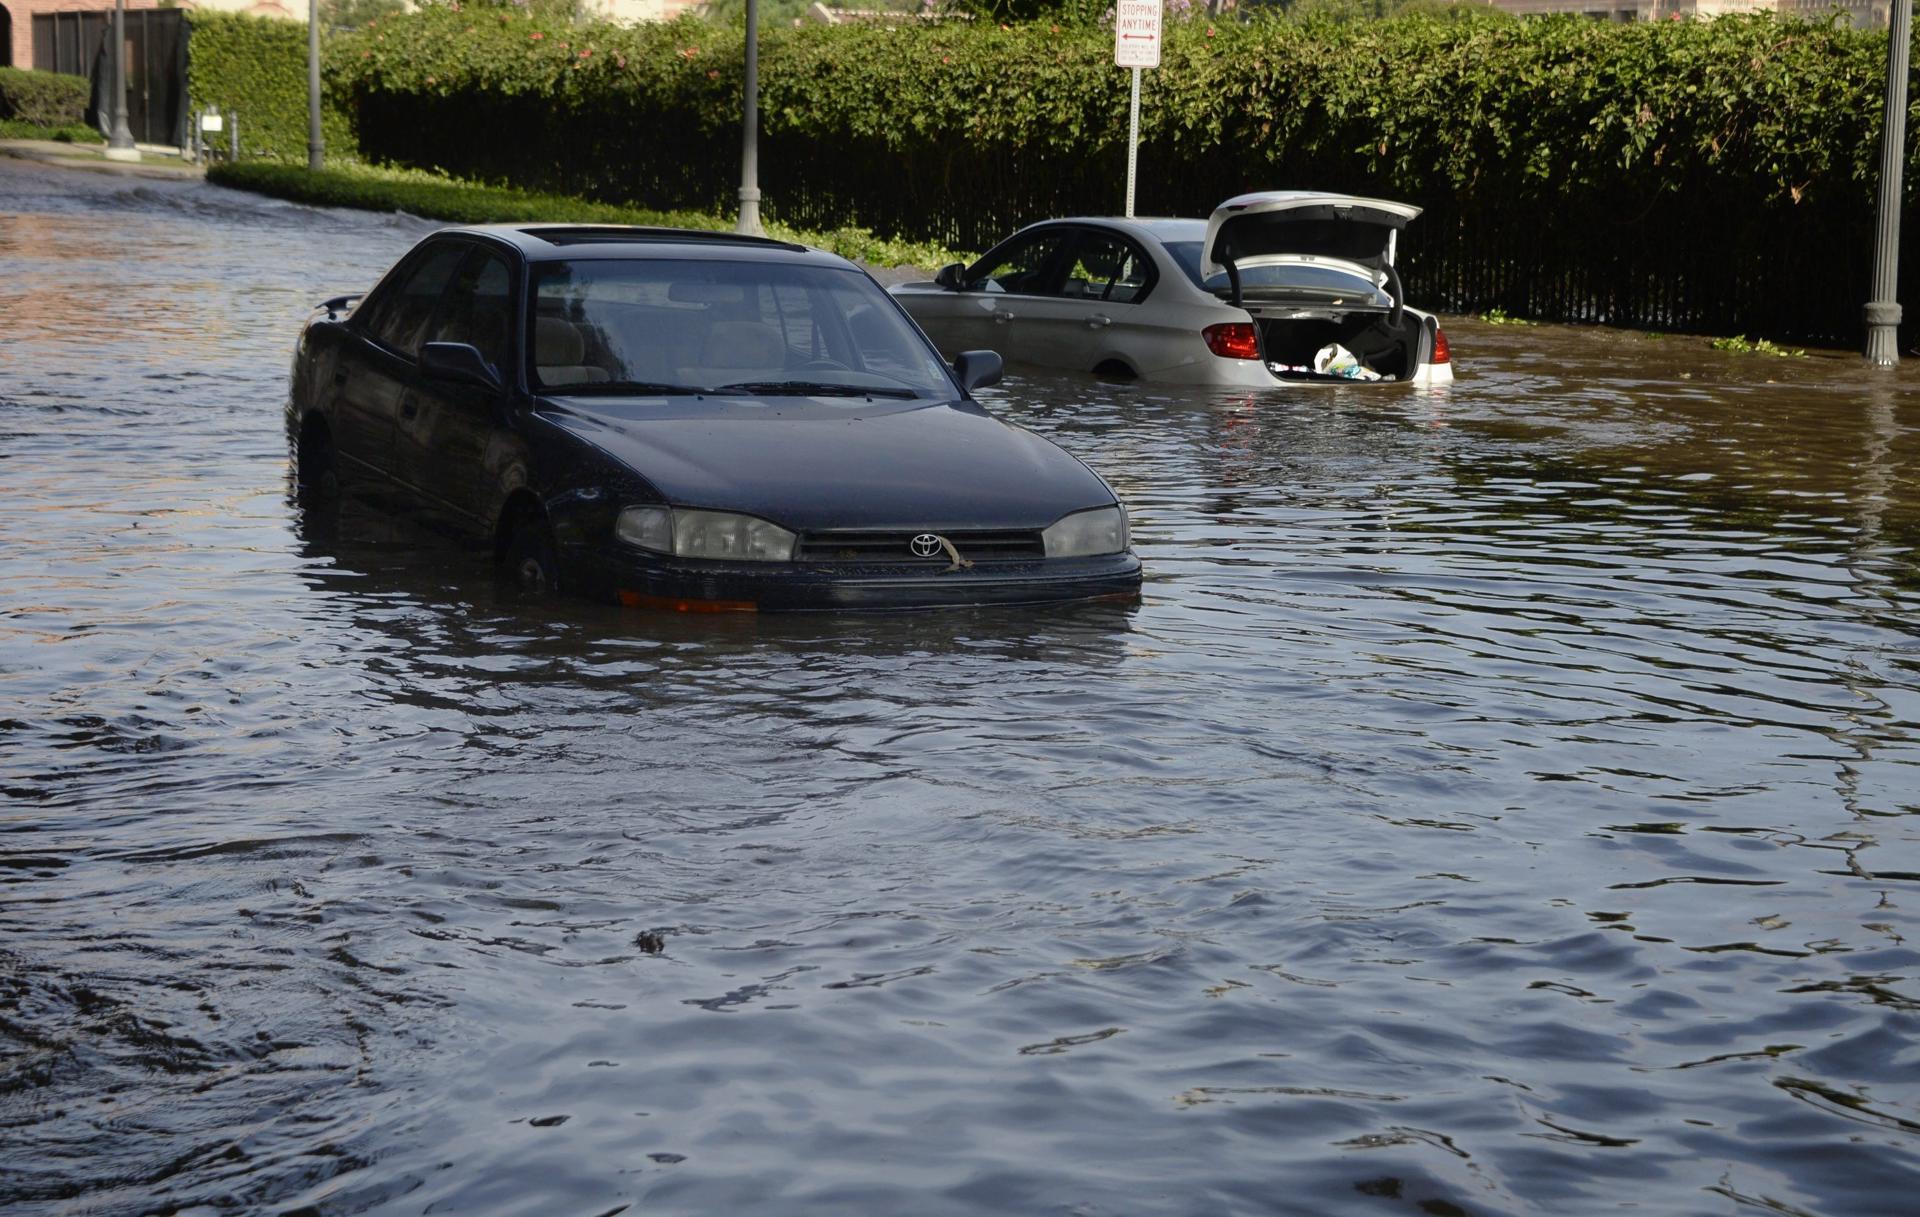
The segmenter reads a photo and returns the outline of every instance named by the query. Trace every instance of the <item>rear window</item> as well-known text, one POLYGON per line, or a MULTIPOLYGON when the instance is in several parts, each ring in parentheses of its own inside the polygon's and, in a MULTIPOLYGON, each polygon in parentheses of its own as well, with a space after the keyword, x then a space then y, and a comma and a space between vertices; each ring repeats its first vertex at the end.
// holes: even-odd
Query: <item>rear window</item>
MULTIPOLYGON (((1322 263, 1290 262, 1242 268, 1241 277, 1244 289, 1278 289, 1299 291, 1317 297, 1342 297, 1345 303, 1391 306, 1391 296, 1367 275, 1339 266, 1322 263)), ((1200 269, 1202 242, 1167 242, 1166 247, 1191 281, 1204 290, 1223 294, 1231 288, 1225 272, 1203 279, 1200 269)))

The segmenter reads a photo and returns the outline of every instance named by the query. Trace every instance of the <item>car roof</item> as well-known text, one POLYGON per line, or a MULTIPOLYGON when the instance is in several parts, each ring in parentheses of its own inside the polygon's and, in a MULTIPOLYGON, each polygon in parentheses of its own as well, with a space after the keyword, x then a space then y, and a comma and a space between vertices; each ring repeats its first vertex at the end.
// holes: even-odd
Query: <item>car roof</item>
POLYGON ((1198 241, 1204 236, 1207 220, 1194 218, 1170 217, 1075 216, 1054 218, 1037 222, 1027 227, 1067 224, 1098 224, 1153 238, 1160 241, 1198 241))
POLYGON ((514 246, 529 261, 540 262, 592 258, 598 260, 693 259, 697 260, 774 262, 849 267, 853 264, 837 255, 796 243, 730 232, 606 224, 486 224, 448 228, 434 235, 469 235, 487 237, 514 246))

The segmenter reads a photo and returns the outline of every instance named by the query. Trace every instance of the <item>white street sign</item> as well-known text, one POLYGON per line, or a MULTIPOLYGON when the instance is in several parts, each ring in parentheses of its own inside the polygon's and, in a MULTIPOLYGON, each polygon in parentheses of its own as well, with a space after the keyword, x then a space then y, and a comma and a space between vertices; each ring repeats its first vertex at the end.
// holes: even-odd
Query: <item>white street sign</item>
POLYGON ((1137 68, 1158 68, 1160 64, 1162 25, 1162 0, 1116 0, 1114 25, 1115 31, 1115 64, 1120 67, 1137 68))

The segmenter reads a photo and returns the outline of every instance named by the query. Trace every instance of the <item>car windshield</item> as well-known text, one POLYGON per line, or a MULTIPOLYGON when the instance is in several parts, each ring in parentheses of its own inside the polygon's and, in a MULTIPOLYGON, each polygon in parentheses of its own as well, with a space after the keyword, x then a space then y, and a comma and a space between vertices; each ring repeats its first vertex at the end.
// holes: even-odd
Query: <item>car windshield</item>
MULTIPOLYGON (((1345 303, 1392 307, 1392 297, 1368 277, 1341 266, 1302 262, 1289 262, 1241 268, 1243 290, 1282 289, 1321 298, 1343 298, 1345 303)), ((1166 247, 1192 282, 1208 292, 1224 293, 1230 290, 1230 280, 1224 272, 1203 278, 1200 269, 1202 241, 1166 242, 1166 247)))
POLYGON ((534 264, 530 381, 537 389, 574 394, 738 394, 743 396, 896 397, 952 397, 955 389, 936 354, 873 283, 852 269, 748 261, 580 259, 534 264))

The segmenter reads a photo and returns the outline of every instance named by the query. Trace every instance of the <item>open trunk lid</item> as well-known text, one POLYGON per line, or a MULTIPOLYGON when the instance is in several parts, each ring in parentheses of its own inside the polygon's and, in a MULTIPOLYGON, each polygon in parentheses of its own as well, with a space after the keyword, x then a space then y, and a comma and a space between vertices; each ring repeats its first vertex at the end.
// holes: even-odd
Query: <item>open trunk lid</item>
POLYGON ((1211 289, 1217 276, 1227 275, 1231 291, 1217 293, 1239 302, 1241 295, 1244 272, 1266 270, 1247 291, 1263 296, 1290 294, 1284 285, 1292 278, 1312 279, 1312 274, 1292 275, 1284 267, 1346 269, 1389 291, 1395 304, 1401 303, 1398 276, 1393 267, 1399 233, 1422 209, 1408 204, 1349 195, 1311 191, 1265 191, 1236 196, 1218 206, 1209 219, 1201 256, 1201 273, 1211 289))

